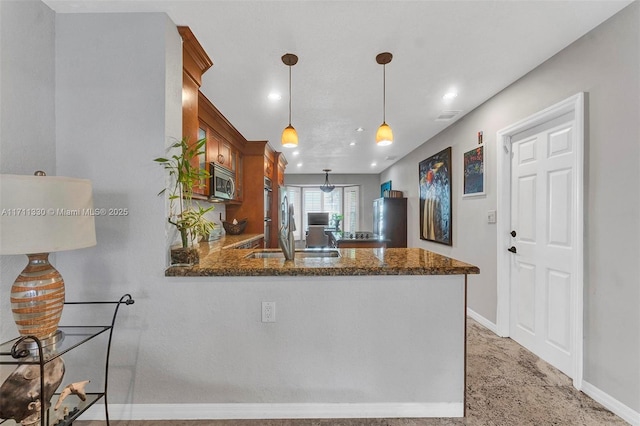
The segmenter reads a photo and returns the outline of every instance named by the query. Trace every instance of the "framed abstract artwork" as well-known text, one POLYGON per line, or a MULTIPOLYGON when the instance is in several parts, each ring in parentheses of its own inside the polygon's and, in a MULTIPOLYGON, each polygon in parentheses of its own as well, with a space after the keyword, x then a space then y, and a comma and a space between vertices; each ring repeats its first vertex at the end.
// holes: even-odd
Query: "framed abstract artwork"
POLYGON ((452 191, 451 146, 443 150, 419 163, 420 215, 420 239, 448 245, 452 245, 452 191))
POLYGON ((484 160, 484 146, 481 145, 473 149, 463 153, 463 186, 462 197, 468 197, 485 195, 484 160))

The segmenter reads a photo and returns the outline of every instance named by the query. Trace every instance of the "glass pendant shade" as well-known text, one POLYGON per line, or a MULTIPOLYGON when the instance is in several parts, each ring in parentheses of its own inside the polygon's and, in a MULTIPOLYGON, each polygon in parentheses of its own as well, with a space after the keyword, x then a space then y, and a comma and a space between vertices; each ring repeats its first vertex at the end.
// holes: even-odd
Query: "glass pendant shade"
POLYGON ((320 187, 321 191, 328 193, 332 192, 335 188, 335 185, 330 184, 328 176, 328 173, 332 170, 330 169, 322 169, 325 173, 325 181, 320 187))
POLYGON ((385 146, 389 145, 393 143, 393 135, 392 130, 389 125, 384 122, 378 129, 376 135, 376 142, 378 146, 385 146))
POLYGON ((289 125, 283 130, 282 135, 281 142, 282 146, 287 147, 298 147, 298 136, 296 131, 293 126, 289 125))

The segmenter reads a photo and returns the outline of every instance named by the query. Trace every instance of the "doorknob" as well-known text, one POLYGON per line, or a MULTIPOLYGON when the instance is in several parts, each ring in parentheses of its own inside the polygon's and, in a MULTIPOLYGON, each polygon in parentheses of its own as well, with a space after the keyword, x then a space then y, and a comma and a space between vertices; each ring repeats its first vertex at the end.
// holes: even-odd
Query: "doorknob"
POLYGON ((517 250, 515 246, 512 246, 506 250, 510 251, 509 252, 513 253, 517 253, 517 250))
POLYGON ((517 235, 515 230, 512 230, 510 233, 510 234, 512 237, 516 237, 516 235, 517 235))

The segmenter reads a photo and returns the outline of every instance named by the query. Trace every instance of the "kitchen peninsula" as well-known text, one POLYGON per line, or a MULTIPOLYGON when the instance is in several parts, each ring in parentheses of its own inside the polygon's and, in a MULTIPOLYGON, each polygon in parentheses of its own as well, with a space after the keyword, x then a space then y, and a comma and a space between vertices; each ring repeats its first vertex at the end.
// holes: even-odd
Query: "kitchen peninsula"
MULTIPOLYGON (((266 258, 252 258, 247 256, 256 251, 252 249, 243 249, 227 250, 241 244, 234 239, 234 243, 223 243, 223 248, 214 243, 200 243, 200 263, 192 266, 170 266, 165 272, 165 276, 335 276, 344 275, 348 276, 377 275, 462 275, 479 273, 479 269, 472 265, 419 248, 342 248, 333 250, 339 253, 339 257, 299 257, 292 261, 287 261, 283 258, 272 257, 266 258)), ((270 252, 277 253, 280 249, 274 249, 270 252)))
POLYGON ((256 418, 362 417, 459 417, 464 416, 466 299, 467 274, 480 273, 477 267, 420 248, 338 248, 339 257, 296 257, 292 262, 279 258, 251 258, 256 249, 221 250, 202 256, 198 266, 167 268, 166 275, 197 279, 201 285, 223 286, 233 307, 234 317, 241 318, 242 328, 238 329, 237 341, 227 343, 225 350, 233 351, 234 345, 258 344, 260 352, 241 361, 251 381, 259 384, 255 402, 271 407, 256 418), (260 307, 262 302, 272 302, 274 307, 273 323, 261 320, 260 307), (251 295, 252 302, 235 304, 235 295, 251 295))

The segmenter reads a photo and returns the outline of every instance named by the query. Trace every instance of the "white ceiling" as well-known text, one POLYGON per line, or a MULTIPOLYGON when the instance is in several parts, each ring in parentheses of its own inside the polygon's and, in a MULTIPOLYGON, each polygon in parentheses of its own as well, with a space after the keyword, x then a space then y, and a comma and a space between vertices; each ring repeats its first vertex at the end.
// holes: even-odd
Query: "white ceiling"
POLYGON ((445 110, 462 110, 458 119, 626 6, 631 0, 547 1, 486 0, 450 1, 235 1, 145 0, 141 1, 43 0, 58 13, 165 11, 176 24, 189 26, 215 64, 203 77, 202 91, 248 140, 268 140, 276 150, 282 150, 289 162, 287 173, 322 173, 322 169, 329 168, 335 173, 379 173, 455 121, 434 121, 445 110), (288 122, 288 70, 281 60, 283 53, 295 53, 300 60, 292 69, 292 124, 299 133, 299 155, 295 156, 292 149, 280 147, 280 134, 288 122), (382 120, 382 67, 374 61, 377 53, 391 51, 394 60, 386 66, 386 120, 394 132, 394 143, 386 147, 375 146, 375 133, 382 120), (447 102, 441 97, 450 90, 458 91, 458 97, 447 102), (272 90, 282 93, 281 101, 271 101, 266 97, 272 90))

